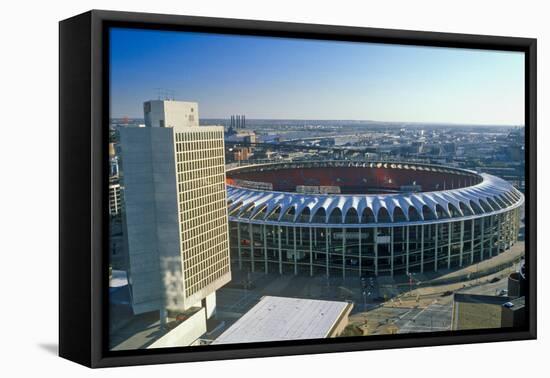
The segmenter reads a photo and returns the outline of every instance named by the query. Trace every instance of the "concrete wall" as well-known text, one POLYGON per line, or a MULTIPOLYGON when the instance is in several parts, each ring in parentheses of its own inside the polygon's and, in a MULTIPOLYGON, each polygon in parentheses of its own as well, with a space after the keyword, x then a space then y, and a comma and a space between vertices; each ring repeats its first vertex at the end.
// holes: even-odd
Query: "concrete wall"
POLYGON ((173 129, 165 128, 120 128, 120 150, 125 211, 123 218, 124 233, 126 238, 129 266, 129 279, 132 290, 134 313, 141 313, 161 309, 163 301, 166 308, 175 309, 183 302, 181 284, 183 286, 179 240, 173 134, 173 129))
POLYGON ((175 328, 157 340, 148 347, 148 349, 155 348, 189 346, 190 345, 206 332, 206 318, 205 309, 201 308, 200 310, 184 321, 175 328))
POLYGON ((144 103, 144 115, 145 125, 148 127, 160 127, 164 126, 164 102, 159 100, 160 101, 148 101, 144 103))
POLYGON ((526 325, 526 314, 525 301, 524 297, 510 301, 514 306, 510 308, 502 306, 502 316, 501 327, 522 327, 526 325))
POLYGON ((134 313, 141 313, 160 309, 161 303, 161 283, 159 279, 159 274, 158 254, 156 242, 154 194, 154 187, 152 169, 152 155, 150 139, 150 129, 138 128, 121 128, 119 132, 120 138, 120 150, 123 186, 123 199, 125 206, 123 217, 123 232, 128 253, 128 277, 132 295, 134 313))
POLYGON ((199 127, 199 121, 198 104, 195 102, 167 101, 164 102, 166 121, 165 119, 166 127, 172 127, 177 130, 186 127, 199 127))
POLYGON ((216 310, 216 292, 213 292, 205 298, 206 308, 206 316, 208 319, 210 318, 215 314, 216 310))
POLYGON ((335 323, 332 327, 327 336, 328 337, 336 337, 340 335, 342 333, 349 323, 349 315, 351 312, 353 308, 353 304, 349 303, 345 309, 344 309, 335 323))

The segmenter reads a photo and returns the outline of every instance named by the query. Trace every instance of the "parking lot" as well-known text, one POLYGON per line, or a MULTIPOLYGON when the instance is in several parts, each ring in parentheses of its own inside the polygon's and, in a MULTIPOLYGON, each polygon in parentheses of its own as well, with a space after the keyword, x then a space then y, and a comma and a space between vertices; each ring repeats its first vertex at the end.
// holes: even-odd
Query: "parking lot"
MULTIPOLYGON (((350 322, 366 330, 365 334, 409 333, 441 331, 450 330, 452 314, 452 292, 462 292, 495 295, 506 287, 506 279, 495 282, 489 281, 497 276, 505 277, 513 267, 480 279, 469 280, 447 285, 417 287, 415 283, 421 280, 416 275, 411 286, 405 283, 408 278, 386 276, 348 277, 344 279, 340 276, 327 277, 323 275, 311 277, 307 275, 280 275, 276 273, 265 274, 261 272, 252 273, 245 270, 234 269, 232 282, 217 292, 217 320, 223 323, 225 328, 229 326, 257 303, 265 295, 354 302, 354 307, 350 315, 350 322), (443 295, 444 291, 450 294, 443 295)), ((464 271, 473 269, 467 266, 464 271)))
POLYGON ((409 310, 396 324, 399 333, 432 332, 450 330, 452 314, 452 303, 450 300, 448 303, 440 304, 442 303, 435 302, 422 309, 417 309, 419 308, 409 310))

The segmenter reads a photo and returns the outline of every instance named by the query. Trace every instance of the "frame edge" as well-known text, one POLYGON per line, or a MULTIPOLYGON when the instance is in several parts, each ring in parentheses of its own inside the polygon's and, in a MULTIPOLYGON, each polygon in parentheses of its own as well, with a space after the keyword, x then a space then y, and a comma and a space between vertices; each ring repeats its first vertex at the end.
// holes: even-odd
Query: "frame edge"
POLYGON ((91 294, 90 225, 90 173, 89 169, 90 157, 90 121, 92 111, 90 107, 90 91, 92 80, 90 63, 91 51, 90 27, 91 13, 89 12, 59 22, 59 356, 86 366, 91 366, 91 344, 93 340, 91 326, 91 294))

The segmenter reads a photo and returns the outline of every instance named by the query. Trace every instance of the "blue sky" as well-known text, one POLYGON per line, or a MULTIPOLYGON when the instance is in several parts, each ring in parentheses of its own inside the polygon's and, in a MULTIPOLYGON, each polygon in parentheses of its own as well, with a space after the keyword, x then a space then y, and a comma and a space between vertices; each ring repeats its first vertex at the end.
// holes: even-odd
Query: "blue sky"
POLYGON ((142 103, 149 99, 156 99, 158 87, 174 90, 178 100, 198 101, 200 118, 226 118, 233 114, 246 114, 247 118, 278 119, 330 119, 473 124, 492 124, 521 125, 524 121, 524 53, 325 41, 207 34, 183 32, 113 29, 111 33, 111 116, 116 117, 142 117, 142 103))

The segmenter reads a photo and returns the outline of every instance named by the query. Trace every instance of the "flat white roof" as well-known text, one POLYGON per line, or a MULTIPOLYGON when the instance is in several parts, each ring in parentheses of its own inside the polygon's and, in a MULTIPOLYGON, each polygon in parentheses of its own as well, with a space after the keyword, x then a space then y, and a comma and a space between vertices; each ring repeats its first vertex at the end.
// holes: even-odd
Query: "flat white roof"
POLYGON ((349 304, 348 302, 317 300, 283 297, 264 296, 259 302, 216 339, 212 344, 225 344, 255 342, 325 338, 329 333, 349 304))

